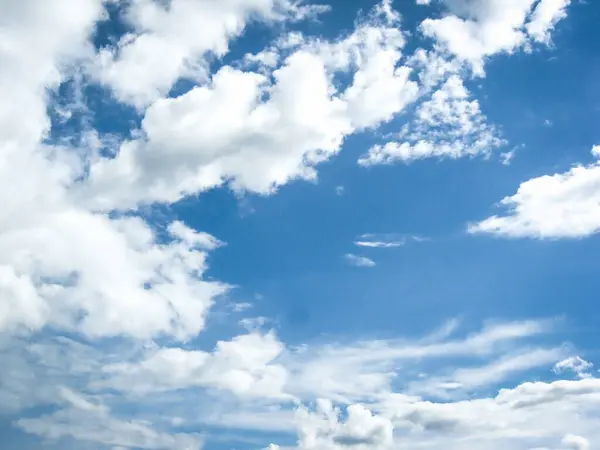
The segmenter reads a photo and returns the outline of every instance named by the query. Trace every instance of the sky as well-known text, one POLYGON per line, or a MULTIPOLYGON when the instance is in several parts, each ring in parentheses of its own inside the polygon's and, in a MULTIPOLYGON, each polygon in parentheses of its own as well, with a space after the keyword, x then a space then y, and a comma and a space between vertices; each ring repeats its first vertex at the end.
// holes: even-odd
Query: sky
POLYGON ((183 0, 0 0, 0 313, 0 443, 5 450, 393 450, 397 449, 494 450, 588 450, 600 447, 600 313, 598 309, 600 232, 600 3, 588 0, 183 0))

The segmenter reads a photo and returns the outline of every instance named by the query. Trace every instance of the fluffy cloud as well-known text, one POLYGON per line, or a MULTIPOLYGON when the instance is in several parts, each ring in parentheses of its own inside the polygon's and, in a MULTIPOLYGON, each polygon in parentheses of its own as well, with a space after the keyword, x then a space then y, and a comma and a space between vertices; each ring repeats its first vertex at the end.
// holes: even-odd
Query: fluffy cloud
MULTIPOLYGON (((598 232, 600 227, 600 165, 597 161, 587 165, 578 165, 565 172, 533 178, 522 183, 515 194, 501 200, 500 204, 508 209, 504 215, 495 215, 469 226, 469 233, 483 233, 514 238, 528 237, 539 238, 578 238, 588 236, 598 232)), ((597 147, 593 147, 592 154, 598 158, 597 147)))
POLYGON ((294 179, 316 179, 315 166, 338 153, 346 136, 389 120, 417 98, 418 85, 409 79, 411 68, 400 65, 405 40, 394 15, 380 7, 349 36, 337 41, 297 40, 281 66, 253 72, 224 66, 205 84, 196 87, 176 98, 162 98, 151 104, 145 112, 140 131, 143 137, 122 143, 116 158, 100 158, 92 164, 87 179, 74 194, 77 200, 102 210, 135 208, 139 203, 168 202, 227 183, 235 190, 267 194, 294 179), (352 75, 352 82, 341 90, 335 86, 334 77, 352 75))
POLYGON ((283 393, 283 387, 286 382, 287 373, 284 367, 273 362, 285 349, 273 334, 262 335, 253 333, 239 336, 230 341, 220 341, 212 353, 196 350, 185 350, 179 347, 153 349, 143 356, 143 360, 133 363, 120 363, 107 365, 102 370, 106 378, 95 384, 96 388, 107 387, 120 390, 129 394, 144 395, 149 393, 196 387, 212 388, 226 390, 240 396, 268 398, 292 399, 283 393))
POLYGON ((561 374, 567 371, 571 371, 576 374, 580 378, 589 378, 593 376, 588 371, 593 368, 593 364, 585 360, 578 356, 572 356, 556 363, 553 370, 556 374, 561 374))
POLYGON ((15 422, 22 430, 54 440, 74 439, 80 442, 139 448, 199 448, 200 436, 176 431, 181 424, 188 430, 203 430, 208 425, 250 431, 298 433, 298 449, 380 448, 412 447, 437 448, 444 441, 453 449, 470 442, 483 449, 515 448, 524 450, 536 445, 550 446, 568 433, 596 438, 594 413, 600 394, 598 379, 590 378, 586 380, 524 383, 490 397, 482 394, 534 369, 548 369, 561 357, 559 349, 539 345, 538 336, 552 331, 552 322, 519 322, 488 325, 474 333, 461 333, 458 322, 452 321, 422 338, 313 344, 295 348, 282 344, 273 333, 262 334, 254 332, 220 343, 210 352, 172 347, 133 346, 125 341, 104 349, 63 338, 12 341, 2 348, 2 357, 13 369, 0 380, 0 399, 26 399, 28 395, 37 395, 27 404, 13 404, 13 411, 26 409, 31 405, 56 405, 55 412, 31 415, 15 422), (449 396, 429 389, 440 386, 442 380, 449 396), (452 388, 450 381, 463 384, 463 389, 452 388), (306 404, 296 409, 289 400, 306 404), (34 386, 46 386, 44 392, 34 386))
MULTIPOLYGON (((214 297, 225 292, 227 286, 214 282, 206 282, 199 279, 206 267, 206 254, 200 242, 205 235, 189 241, 177 239, 166 245, 157 243, 154 233, 140 218, 109 219, 103 215, 95 215, 66 206, 42 215, 38 213, 4 229, 0 239, 2 251, 2 289, 12 301, 8 304, 9 312, 1 323, 5 328, 24 325, 34 329, 50 324, 80 332, 90 336, 106 336, 124 334, 145 338, 161 333, 184 339, 197 334, 203 327, 203 319, 211 305, 214 297)), ((188 229, 186 238, 190 239, 195 233, 188 229)), ((171 230, 182 232, 181 225, 171 230)))
POLYGON ((390 448, 393 443, 393 426, 390 420, 376 415, 360 404, 354 404, 347 407, 346 411, 347 417, 345 421, 340 420, 340 410, 329 401, 320 399, 317 403, 317 407, 314 412, 304 408, 299 409, 296 416, 299 424, 299 437, 298 448, 303 450, 342 449, 352 448, 359 450, 373 450, 390 448))
POLYGON ((465 87, 461 78, 453 73, 431 96, 431 98, 421 103, 416 110, 416 117, 412 123, 404 127, 399 136, 400 140, 388 142, 384 145, 377 145, 370 149, 368 154, 359 159, 359 164, 366 166, 392 163, 396 161, 409 162, 418 159, 434 157, 460 158, 466 156, 489 155, 491 151, 504 144, 495 128, 487 123, 486 117, 482 114, 478 101, 469 99, 470 93, 465 87))
POLYGON ((539 2, 535 0, 475 0, 471 1, 455 0, 441 0, 451 13, 438 19, 427 18, 421 24, 421 29, 424 35, 435 39, 441 47, 461 60, 468 62, 476 74, 483 75, 485 59, 497 53, 511 53, 528 43, 528 34, 535 41, 548 43, 550 32, 558 21, 566 16, 566 8, 570 2, 566 0, 543 0, 539 2))
POLYGON ((563 19, 567 16, 567 8, 570 4, 572 0, 541 0, 536 6, 531 16, 530 20, 526 25, 527 32, 534 40, 547 44, 550 42, 551 32, 557 22, 563 19))
MULTIPOLYGON (((251 0, 214 2, 208 1, 173 0, 168 6, 152 0, 133 0, 120 11, 122 16, 133 32, 126 34, 113 46, 106 47, 99 52, 91 66, 93 75, 112 90, 119 100, 142 107, 167 94, 175 82, 181 77, 202 82, 208 77, 210 63, 204 58, 209 54, 220 57, 228 53, 230 41, 241 35, 250 21, 279 21, 303 17, 311 14, 311 8, 288 0, 251 0)), ((313 7, 312 12, 320 12, 323 8, 313 7)))
POLYGON ((81 442, 88 442, 110 446, 141 448, 150 450, 170 448, 174 449, 199 450, 202 446, 202 438, 197 435, 160 433, 151 428, 152 424, 139 420, 122 420, 111 415, 110 409, 101 403, 97 403, 68 389, 62 389, 61 393, 65 407, 51 414, 37 418, 22 418, 15 424, 27 432, 43 436, 49 439, 56 440, 68 438, 81 442))

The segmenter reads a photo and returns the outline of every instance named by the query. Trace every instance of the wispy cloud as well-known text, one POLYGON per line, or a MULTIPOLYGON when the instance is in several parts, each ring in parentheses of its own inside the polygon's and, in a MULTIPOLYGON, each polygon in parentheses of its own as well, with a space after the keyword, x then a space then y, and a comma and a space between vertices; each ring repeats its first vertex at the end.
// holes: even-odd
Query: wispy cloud
POLYGON ((591 371, 593 367, 593 364, 589 362, 578 356, 572 356, 558 362, 554 365, 553 371, 557 374, 562 374, 566 372, 570 371, 576 374, 580 378, 588 378, 592 377, 591 371))
POLYGON ((431 240, 426 237, 415 235, 393 234, 383 234, 369 233, 361 235, 354 241, 354 245, 361 247, 374 248, 395 248, 403 246, 411 242, 423 242, 431 240))
POLYGON ((350 264, 357 267, 373 267, 377 264, 370 258, 349 253, 344 256, 345 260, 350 264))

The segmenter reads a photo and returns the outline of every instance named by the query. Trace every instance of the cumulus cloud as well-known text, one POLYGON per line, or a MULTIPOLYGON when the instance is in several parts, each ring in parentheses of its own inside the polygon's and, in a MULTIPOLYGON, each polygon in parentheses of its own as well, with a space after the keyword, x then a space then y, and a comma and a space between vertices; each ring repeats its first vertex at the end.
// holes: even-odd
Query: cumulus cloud
MULTIPOLYGON (((581 238, 598 232, 600 228, 600 164, 596 161, 587 165, 578 165, 565 172, 533 178, 522 183, 515 194, 501 200, 500 205, 508 209, 504 215, 495 215, 469 226, 469 233, 483 233, 512 238, 530 237, 535 238, 581 238)), ((593 147, 592 153, 594 157, 598 157, 597 147, 593 147)))
POLYGON ((354 404, 347 407, 346 411, 347 417, 345 421, 340 420, 340 410, 334 407, 330 401, 320 399, 314 412, 304 408, 299 409, 296 416, 299 424, 299 437, 298 448, 308 450, 315 449, 345 449, 349 448, 358 449, 382 449, 389 448, 393 443, 393 426, 390 420, 373 414, 370 410, 359 404, 354 404))
POLYGON ((576 450, 589 450, 590 444, 588 440, 584 437, 571 434, 566 434, 562 441, 562 444, 567 446, 569 449, 576 450))
POLYGON ((368 166, 380 164, 389 164, 397 161, 410 162, 418 159, 435 157, 444 158, 458 158, 466 156, 487 155, 504 143, 495 127, 488 124, 485 115, 481 112, 478 100, 469 100, 470 94, 465 87, 461 78, 453 73, 429 98, 418 106, 414 121, 405 126, 396 141, 390 141, 383 145, 375 145, 359 161, 359 165, 368 166))
POLYGON ((567 8, 570 4, 572 0, 541 0, 535 7, 530 20, 526 25, 526 31, 534 40, 548 44, 550 41, 551 33, 557 22, 563 19, 567 16, 567 8))
MULTIPOLYGON (((130 348, 125 342, 102 350, 64 338, 29 342, 13 340, 3 348, 2 359, 11 362, 12 370, 0 379, 0 399, 43 393, 33 386, 46 386, 46 396, 31 399, 34 404, 58 405, 55 412, 18 420, 17 425, 26 431, 52 439, 70 439, 139 448, 197 448, 201 437, 172 431, 172 418, 186 417, 186 428, 201 429, 208 425, 250 431, 298 433, 298 448, 392 448, 420 443, 426 448, 437 448, 442 441, 458 449, 463 442, 477 443, 484 436, 499 449, 521 439, 550 440, 555 433, 578 433, 594 437, 593 411, 600 395, 600 386, 595 378, 573 381, 527 383, 501 390, 494 398, 472 394, 494 388, 505 380, 561 358, 557 349, 538 344, 538 336, 552 332, 552 322, 492 323, 473 333, 463 333, 454 321, 421 338, 313 343, 298 348, 284 345, 274 334, 253 332, 217 344, 212 352, 154 345, 130 348), (440 386, 440 380, 460 383, 464 386, 439 403, 426 387, 440 386), (122 412, 132 408, 140 412, 134 418, 122 412), (392 433, 393 429, 410 431, 410 435, 392 433), (296 412, 295 402, 304 403, 296 412)), ((17 410, 28 406, 15 404, 17 410)))
MULTIPOLYGON (((290 43, 281 65, 252 72, 226 65, 210 76, 206 82, 177 97, 157 99, 146 109, 139 133, 141 137, 124 142, 114 158, 101 158, 93 162, 86 180, 74 192, 75 198, 100 210, 135 208, 139 203, 169 202, 228 183, 235 190, 267 194, 294 179, 315 179, 317 175, 315 166, 337 154, 347 136, 388 121, 416 99, 418 92, 417 83, 409 79, 411 68, 402 64, 405 37, 398 25, 398 18, 388 8, 379 7, 358 25, 353 33, 341 39, 328 41, 299 38, 290 43), (342 75, 351 77, 351 82, 342 89, 335 85, 334 78, 342 75)), ((279 54, 283 50, 275 47, 267 51, 279 54)))
POLYGON ((556 363, 553 370, 556 374, 561 374, 566 372, 571 371, 576 374, 580 378, 588 378, 593 377, 589 371, 593 368, 593 364, 589 362, 578 356, 573 356, 562 360, 556 363))
POLYGON ((543 0, 539 2, 532 0, 475 0, 471 1, 453 0, 441 0, 450 13, 441 18, 427 18, 421 24, 421 29, 424 35, 435 39, 444 50, 469 63, 475 74, 483 76, 485 59, 499 53, 512 53, 528 44, 529 40, 528 35, 535 41, 547 43, 549 34, 559 20, 566 17, 566 8, 570 2, 562 0, 543 0))
POLYGON ((286 395, 283 390, 287 375, 286 369, 273 361, 282 353, 284 347, 273 334, 262 335, 255 332, 250 334, 238 336, 232 340, 218 342, 213 352, 206 352, 198 350, 186 350, 179 347, 150 349, 138 362, 109 364, 102 369, 105 379, 96 383, 96 387, 111 388, 138 395, 145 395, 149 393, 196 387, 214 388, 229 391, 237 395, 250 397, 291 399, 291 395, 286 395))
POLYGON ((121 16, 134 31, 123 36, 114 46, 107 46, 98 53, 90 65, 90 71, 98 80, 109 87, 119 100, 141 107, 146 106, 168 93, 174 83, 181 77, 202 82, 208 77, 210 61, 204 59, 210 54, 223 57, 228 51, 231 40, 240 36, 250 21, 270 22, 304 18, 325 9, 316 5, 312 7, 287 0, 245 0, 218 4, 202 1, 172 0, 168 6, 152 0, 135 0, 123 6, 121 16))

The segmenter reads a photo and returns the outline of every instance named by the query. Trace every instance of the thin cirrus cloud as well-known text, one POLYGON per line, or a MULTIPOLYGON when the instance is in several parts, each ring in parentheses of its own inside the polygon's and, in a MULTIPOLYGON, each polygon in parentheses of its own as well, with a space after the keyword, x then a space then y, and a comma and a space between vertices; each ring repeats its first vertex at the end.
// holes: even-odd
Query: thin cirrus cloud
POLYGON ((369 233, 361 235, 354 241, 354 245, 359 247, 374 248, 394 248, 401 247, 409 243, 413 242, 417 243, 430 241, 430 238, 422 236, 397 234, 377 234, 369 233))
POLYGON ((347 253, 349 254, 344 255, 344 258, 348 264, 358 267, 376 267, 376 262, 368 257, 356 255, 351 253, 347 253))

